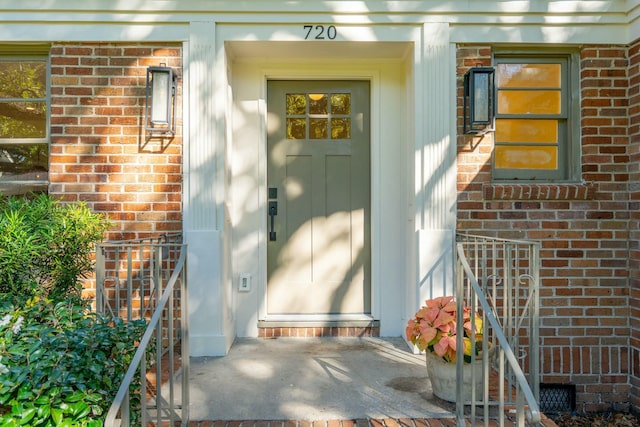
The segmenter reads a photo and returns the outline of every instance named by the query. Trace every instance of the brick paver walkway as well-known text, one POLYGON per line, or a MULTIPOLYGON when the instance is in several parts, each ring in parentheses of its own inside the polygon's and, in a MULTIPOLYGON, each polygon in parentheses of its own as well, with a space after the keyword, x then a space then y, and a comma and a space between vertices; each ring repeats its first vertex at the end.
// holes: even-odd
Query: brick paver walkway
MULTIPOLYGON (((450 418, 436 419, 399 419, 388 418, 384 419, 333 420, 317 421, 274 420, 268 421, 264 420, 258 421, 191 421, 188 427, 456 427, 455 419, 450 418)), ((544 427, 557 427, 553 421, 544 417, 540 425, 544 427)), ((515 422, 506 421, 504 427, 516 427, 515 422)), ((489 426, 494 427, 498 427, 498 422, 494 420, 490 420, 489 426)), ((470 427, 470 422, 466 424, 470 427)))

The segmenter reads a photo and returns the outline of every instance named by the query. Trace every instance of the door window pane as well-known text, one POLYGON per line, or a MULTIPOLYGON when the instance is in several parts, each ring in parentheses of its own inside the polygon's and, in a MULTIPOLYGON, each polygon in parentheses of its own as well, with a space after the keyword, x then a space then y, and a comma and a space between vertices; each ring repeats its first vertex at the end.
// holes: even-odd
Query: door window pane
POLYGON ((324 118, 310 118, 310 126, 309 139, 327 139, 328 135, 328 120, 324 118))
POLYGON ((331 128, 332 136, 331 134, 332 139, 350 139, 351 137, 350 130, 351 132, 351 123, 349 118, 332 118, 331 123, 331 128))
POLYGON ((304 94, 286 94, 286 115, 304 115, 306 112, 306 98, 304 94))
POLYGON ((332 114, 349 115, 351 111, 351 94, 342 93, 340 94, 332 94, 331 99, 331 106, 332 114))
POLYGON ((306 119, 302 118, 287 118, 286 121, 287 128, 286 129, 286 135, 287 139, 306 139, 306 119))
POLYGON ((291 93, 286 95, 286 138, 291 139, 310 139, 314 140, 327 139, 351 139, 351 93, 291 93))
POLYGON ((309 114, 328 114, 328 98, 326 94, 309 94, 309 114))

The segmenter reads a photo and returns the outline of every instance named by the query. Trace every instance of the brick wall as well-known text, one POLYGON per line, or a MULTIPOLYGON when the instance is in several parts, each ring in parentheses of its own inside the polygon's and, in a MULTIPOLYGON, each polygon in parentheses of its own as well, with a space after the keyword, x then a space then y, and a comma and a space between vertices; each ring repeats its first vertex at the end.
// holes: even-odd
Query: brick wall
POLYGON ((631 368, 630 382, 632 386, 630 400, 634 408, 640 408, 640 244, 640 135, 640 41, 636 41, 629 49, 629 100, 630 104, 629 113, 630 118, 629 129, 630 141, 629 145, 630 165, 629 169, 630 187, 630 202, 629 206, 630 218, 630 308, 631 344, 630 348, 631 368))
POLYGON ((66 201, 85 201, 93 211, 104 213, 114 223, 107 240, 135 239, 182 230, 182 180, 182 145, 179 108, 178 115, 178 132, 174 138, 148 138, 143 129, 143 111, 145 99, 146 67, 164 64, 173 68, 181 78, 181 49, 179 45, 82 43, 76 44, 59 43, 52 46, 51 53, 51 121, 50 194, 66 201))
POLYGON ((486 46, 460 46, 458 53, 458 116, 459 120, 458 161, 458 231, 508 238, 529 239, 541 242, 541 369, 543 382, 576 384, 579 409, 586 411, 623 410, 629 408, 629 225, 629 161, 627 77, 628 67, 627 48, 617 46, 583 46, 580 59, 582 134, 582 184, 511 185, 491 183, 492 134, 475 137, 462 136, 462 77, 470 66, 491 64, 491 48, 486 46))

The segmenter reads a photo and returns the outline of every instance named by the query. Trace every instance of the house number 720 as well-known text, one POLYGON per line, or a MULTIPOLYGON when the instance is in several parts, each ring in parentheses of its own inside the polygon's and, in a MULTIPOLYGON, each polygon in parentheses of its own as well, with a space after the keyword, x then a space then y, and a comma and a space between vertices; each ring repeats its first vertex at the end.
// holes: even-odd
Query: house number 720
POLYGON ((318 40, 322 40, 327 39, 332 40, 336 39, 337 35, 337 28, 333 25, 326 26, 324 25, 304 25, 303 27, 306 32, 305 40, 313 39, 318 40))

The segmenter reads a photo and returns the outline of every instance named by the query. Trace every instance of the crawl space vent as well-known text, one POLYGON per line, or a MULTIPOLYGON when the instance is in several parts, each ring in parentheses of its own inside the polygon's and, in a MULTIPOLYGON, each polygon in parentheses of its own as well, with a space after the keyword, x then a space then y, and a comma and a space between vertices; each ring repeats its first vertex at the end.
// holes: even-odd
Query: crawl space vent
POLYGON ((575 410, 576 392, 576 387, 572 384, 556 384, 540 383, 540 411, 546 414, 559 413, 570 413, 575 410))

